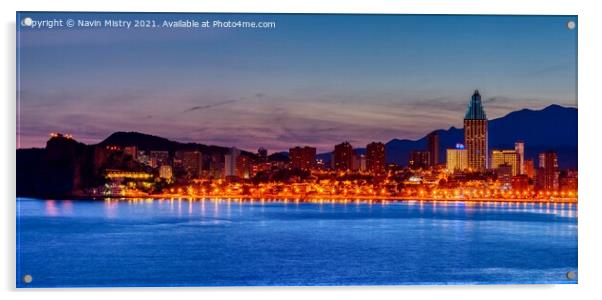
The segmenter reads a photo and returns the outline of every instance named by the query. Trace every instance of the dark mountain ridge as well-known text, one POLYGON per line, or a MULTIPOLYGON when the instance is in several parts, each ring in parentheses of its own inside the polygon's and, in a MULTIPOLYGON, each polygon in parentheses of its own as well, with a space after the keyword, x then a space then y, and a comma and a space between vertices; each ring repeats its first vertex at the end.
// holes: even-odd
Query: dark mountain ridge
MULTIPOLYGON (((577 108, 551 105, 543 109, 539 110, 523 109, 489 121, 489 149, 503 149, 514 148, 515 141, 525 141, 525 158, 534 158, 536 162, 538 153, 548 150, 553 150, 558 152, 560 168, 577 168, 577 146, 578 142, 577 129, 578 124, 577 120, 578 114, 577 108)), ((426 135, 419 140, 393 139, 385 144, 387 162, 406 165, 411 151, 426 148, 426 135)), ((441 163, 445 163, 445 155, 446 149, 455 147, 456 143, 464 143, 463 128, 451 127, 447 130, 443 129, 434 130, 439 134, 441 163)), ((329 162, 331 153, 321 153, 318 157, 329 162)), ((366 148, 357 148, 358 153, 364 153, 366 148)))

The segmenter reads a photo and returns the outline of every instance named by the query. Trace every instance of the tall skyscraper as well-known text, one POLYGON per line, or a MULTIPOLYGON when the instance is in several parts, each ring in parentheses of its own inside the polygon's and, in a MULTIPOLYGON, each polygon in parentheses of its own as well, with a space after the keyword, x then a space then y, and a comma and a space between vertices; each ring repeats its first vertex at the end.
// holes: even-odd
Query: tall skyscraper
POLYGON ((474 171, 482 171, 486 170, 488 161, 488 123, 487 119, 478 90, 475 91, 471 98, 464 120, 464 139, 468 155, 468 167, 474 171))
POLYGON ((539 159, 537 173, 537 177, 536 181, 538 189, 551 190, 557 190, 559 186, 558 178, 559 176, 557 153, 553 151, 547 151, 539 154, 539 159))
POLYGON ((451 172, 467 170, 468 166, 468 156, 467 151, 462 144, 457 144, 455 149, 446 149, 446 169, 451 172))
POLYGON ((311 169, 315 167, 316 159, 316 148, 307 146, 303 147, 297 146, 289 149, 289 155, 291 162, 291 166, 298 169, 307 170, 311 169))
POLYGON ((497 170, 501 165, 506 165, 510 166, 511 173, 512 177, 520 174, 520 165, 519 154, 516 150, 507 150, 493 150, 491 157, 491 169, 497 170))
POLYGON ((428 150, 430 154, 430 164, 431 166, 435 166, 439 164, 439 137, 437 131, 432 131, 427 137, 427 142, 428 150))
POLYGON ((336 145, 333 153, 334 169, 340 171, 344 171, 351 170, 353 167, 354 152, 353 148, 349 142, 343 142, 343 143, 336 145))
POLYGON ((385 145, 380 142, 373 142, 368 144, 366 148, 366 165, 367 171, 373 174, 380 174, 384 173, 385 167, 385 145))
POLYGON ((525 174, 525 163, 524 152, 525 146, 523 141, 518 141, 516 142, 515 143, 515 150, 517 153, 519 157, 519 174, 525 174))

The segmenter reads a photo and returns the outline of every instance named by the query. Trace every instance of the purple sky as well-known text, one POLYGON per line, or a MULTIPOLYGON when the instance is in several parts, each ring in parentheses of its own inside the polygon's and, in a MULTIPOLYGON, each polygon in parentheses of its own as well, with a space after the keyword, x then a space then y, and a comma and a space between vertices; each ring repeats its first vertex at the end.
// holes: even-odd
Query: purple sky
MULTIPOLYGON (((576 17, 381 16, 314 15, 152 15, 145 17, 178 19, 195 17, 277 21, 277 28, 269 30, 173 30, 37 29, 19 28, 18 147, 44 147, 50 131, 72 133, 76 139, 88 143, 97 143, 115 131, 137 131, 161 136, 179 141, 232 146, 252 150, 262 146, 272 151, 286 150, 293 145, 315 145, 319 152, 331 150, 334 144, 347 140, 361 148, 371 141, 388 141, 394 138, 416 139, 435 129, 461 126, 467 103, 475 87, 481 91, 488 117, 492 119, 522 108, 542 108, 554 103, 566 106, 576 106, 576 30, 568 31, 565 24, 576 17)), ((74 18, 101 19, 109 17, 132 19, 140 17, 132 14, 68 14, 74 18)), ((28 14, 35 19, 67 16, 66 14, 28 14)))

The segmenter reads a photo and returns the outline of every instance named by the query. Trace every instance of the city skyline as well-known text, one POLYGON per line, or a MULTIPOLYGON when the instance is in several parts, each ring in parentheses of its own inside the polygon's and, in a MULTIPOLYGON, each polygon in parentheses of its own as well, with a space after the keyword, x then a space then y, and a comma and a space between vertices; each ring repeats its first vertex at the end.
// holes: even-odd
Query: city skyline
MULTIPOLYGON (((523 108, 540 109, 553 104, 576 107, 576 73, 576 32, 567 30, 565 24, 575 17, 463 16, 396 16, 344 15, 325 18, 309 15, 224 15, 208 14, 206 18, 229 18, 236 16, 242 19, 275 20, 279 25, 274 31, 162 31, 151 33, 144 31, 119 32, 104 30, 20 30, 19 136, 20 148, 43 147, 50 131, 70 133, 83 142, 96 144, 113 132, 122 130, 143 132, 179 141, 230 146, 251 150, 264 147, 272 152, 285 151, 292 146, 313 146, 320 153, 332 151, 332 145, 345 140, 362 146, 374 141, 386 142, 395 138, 418 139, 436 129, 461 128, 467 97, 476 87, 480 90, 490 120, 523 108), (339 44, 328 42, 331 35, 337 35, 339 44), (356 23, 367 22, 364 28, 356 23)), ((169 17, 183 19, 191 16, 183 14, 169 17)))

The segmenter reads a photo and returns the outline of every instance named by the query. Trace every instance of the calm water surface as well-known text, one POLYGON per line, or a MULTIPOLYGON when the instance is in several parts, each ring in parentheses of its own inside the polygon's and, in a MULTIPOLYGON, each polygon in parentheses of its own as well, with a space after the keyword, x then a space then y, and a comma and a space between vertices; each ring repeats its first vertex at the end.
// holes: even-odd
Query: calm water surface
POLYGON ((451 284, 476 283, 576 283, 576 279, 568 280, 565 272, 577 270, 577 209, 575 204, 538 204, 394 202, 371 204, 365 202, 339 203, 250 202, 197 200, 111 201, 49 200, 19 198, 17 204, 17 287, 141 286, 314 285, 451 284), (34 280, 28 284, 22 283, 21 278, 30 273, 34 280))

